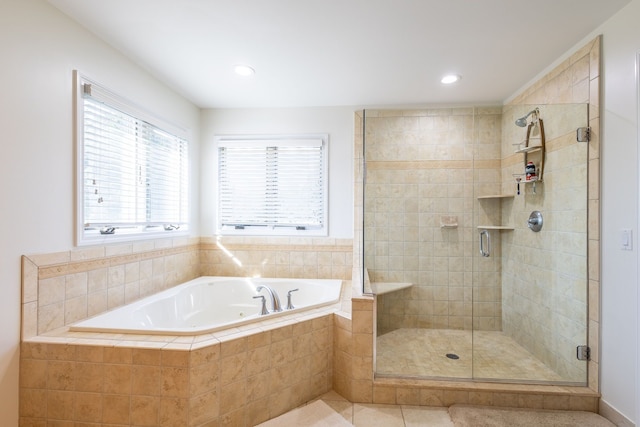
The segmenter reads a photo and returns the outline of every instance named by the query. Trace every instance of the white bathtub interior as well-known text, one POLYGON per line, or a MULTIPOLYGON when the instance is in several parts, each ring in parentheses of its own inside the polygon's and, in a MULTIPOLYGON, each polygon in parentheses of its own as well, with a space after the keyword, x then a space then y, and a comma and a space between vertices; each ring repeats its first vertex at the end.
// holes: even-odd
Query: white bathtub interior
POLYGON ((208 333, 231 327, 337 303, 340 298, 342 280, 327 279, 244 278, 239 277, 203 276, 129 304, 76 323, 70 326, 69 331, 94 332, 190 335, 208 333), (261 285, 268 286, 279 296, 282 308, 282 312, 272 312, 273 306, 268 292, 255 290, 261 285), (269 314, 261 315, 262 301, 253 296, 264 295, 269 314), (287 309, 287 293, 296 289, 291 295, 293 309, 287 309))

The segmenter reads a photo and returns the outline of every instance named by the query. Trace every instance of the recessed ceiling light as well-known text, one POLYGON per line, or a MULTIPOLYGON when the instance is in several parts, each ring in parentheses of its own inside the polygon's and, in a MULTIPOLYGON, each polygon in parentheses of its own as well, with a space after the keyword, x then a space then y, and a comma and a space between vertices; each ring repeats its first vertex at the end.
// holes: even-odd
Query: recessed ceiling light
POLYGON ((235 65, 234 70, 237 75, 244 76, 250 76, 255 74, 255 70, 251 67, 246 65, 235 65))
POLYGON ((442 76, 441 83, 444 84, 452 84, 457 82, 460 81, 461 77, 460 75, 456 74, 450 74, 443 77, 442 76))

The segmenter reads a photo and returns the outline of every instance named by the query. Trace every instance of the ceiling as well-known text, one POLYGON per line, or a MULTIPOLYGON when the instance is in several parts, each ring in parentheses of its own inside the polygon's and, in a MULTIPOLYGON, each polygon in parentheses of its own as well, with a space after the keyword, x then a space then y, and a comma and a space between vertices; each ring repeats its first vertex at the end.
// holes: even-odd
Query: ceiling
POLYGON ((309 106, 383 106, 488 103, 501 103, 624 6, 630 0, 107 0, 48 0, 56 7, 201 108, 298 107, 309 106), (239 77, 232 72, 235 64, 248 64, 257 71, 253 77, 239 77), (463 75, 460 82, 450 86, 441 85, 440 79, 446 72, 463 75))

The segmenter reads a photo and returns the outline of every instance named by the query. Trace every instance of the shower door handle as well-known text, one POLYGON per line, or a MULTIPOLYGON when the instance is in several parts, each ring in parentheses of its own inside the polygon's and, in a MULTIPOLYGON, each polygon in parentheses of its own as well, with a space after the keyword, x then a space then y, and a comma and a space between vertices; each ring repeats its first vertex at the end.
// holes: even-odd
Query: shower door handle
POLYGON ((479 240, 480 254, 484 257, 489 257, 490 255, 490 235, 488 231, 489 230, 482 230, 479 234, 479 240))

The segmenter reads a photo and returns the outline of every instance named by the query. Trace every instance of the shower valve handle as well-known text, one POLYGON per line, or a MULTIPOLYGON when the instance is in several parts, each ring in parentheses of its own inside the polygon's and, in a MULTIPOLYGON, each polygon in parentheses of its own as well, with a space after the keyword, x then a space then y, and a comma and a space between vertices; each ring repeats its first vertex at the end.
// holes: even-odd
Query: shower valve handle
POLYGON ((535 232, 539 232, 542 228, 543 224, 543 219, 542 214, 538 211, 533 211, 530 215, 527 221, 528 226, 531 230, 535 232))

